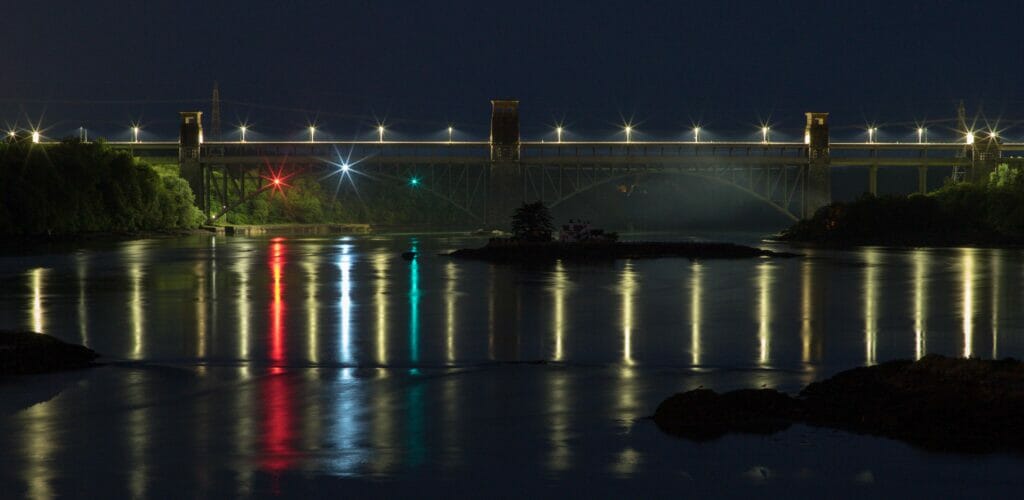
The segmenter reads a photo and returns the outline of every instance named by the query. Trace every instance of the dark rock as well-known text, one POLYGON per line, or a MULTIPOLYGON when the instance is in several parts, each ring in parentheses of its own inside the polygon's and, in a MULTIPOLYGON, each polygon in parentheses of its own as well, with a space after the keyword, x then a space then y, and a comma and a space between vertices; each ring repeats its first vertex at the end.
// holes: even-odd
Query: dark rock
POLYGON ((83 346, 66 343, 51 336, 32 332, 20 332, 0 330, 0 374, 31 374, 84 368, 90 366, 97 357, 97 353, 83 346))
POLYGON ((772 389, 749 389, 720 394, 708 389, 698 389, 670 397, 659 405, 653 418, 661 429, 671 434, 699 441, 717 438, 731 431, 760 434, 769 434, 789 428, 797 403, 793 398, 772 389))
POLYGON ((842 372, 827 380, 810 384, 795 398, 770 390, 741 390, 719 395, 705 388, 674 395, 661 403, 654 415, 655 421, 664 432, 696 440, 710 439, 728 432, 770 433, 779 431, 796 422, 900 439, 924 448, 944 451, 985 452, 1024 449, 1024 364, 1014 360, 991 361, 928 356, 916 362, 898 361, 842 372))

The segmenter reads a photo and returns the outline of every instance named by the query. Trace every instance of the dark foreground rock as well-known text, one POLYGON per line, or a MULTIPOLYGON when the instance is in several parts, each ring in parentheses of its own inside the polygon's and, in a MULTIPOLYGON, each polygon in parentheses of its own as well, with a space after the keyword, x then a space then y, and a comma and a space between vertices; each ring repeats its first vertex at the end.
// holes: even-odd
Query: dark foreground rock
POLYGON ((594 260, 678 257, 693 259, 730 259, 764 257, 793 257, 797 254, 779 252, 728 243, 706 242, 584 242, 574 243, 552 242, 521 242, 497 239, 493 239, 484 247, 473 249, 459 249, 447 255, 452 257, 493 261, 544 261, 567 260, 594 260))
POLYGON ((743 390, 720 394, 702 388, 672 396, 660 404, 653 417, 659 428, 668 433, 695 440, 713 439, 729 432, 770 433, 780 431, 797 422, 899 439, 930 450, 969 452, 1024 451, 1024 364, 1012 359, 997 361, 949 358, 932 355, 915 362, 897 361, 842 372, 829 379, 810 384, 796 398, 773 390, 743 390))
POLYGON ((90 366, 97 357, 97 353, 83 346, 66 343, 51 336, 32 332, 20 332, 0 330, 0 375, 21 374, 31 374, 84 368, 90 366))

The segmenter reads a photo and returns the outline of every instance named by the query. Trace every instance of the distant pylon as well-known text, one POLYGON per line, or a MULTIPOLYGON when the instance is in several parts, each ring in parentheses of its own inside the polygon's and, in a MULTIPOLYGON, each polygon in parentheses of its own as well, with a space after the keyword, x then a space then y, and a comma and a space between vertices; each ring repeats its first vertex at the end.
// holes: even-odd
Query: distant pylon
MULTIPOLYGON (((966 115, 965 106, 962 98, 957 105, 957 126, 959 133, 963 135, 964 147, 956 156, 962 162, 966 162, 969 156, 968 145, 967 146, 966 136, 970 131, 966 122, 966 115)), ((951 176, 952 182, 963 182, 966 178, 966 166, 959 162, 953 169, 951 176)))
POLYGON ((966 121, 966 115, 965 106, 963 100, 960 100, 957 109, 957 117, 958 127, 959 131, 964 133, 968 132, 968 127, 966 121))
POLYGON ((212 140, 220 140, 221 128, 220 97, 218 83, 216 80, 214 83, 212 95, 211 129, 210 131, 212 140))

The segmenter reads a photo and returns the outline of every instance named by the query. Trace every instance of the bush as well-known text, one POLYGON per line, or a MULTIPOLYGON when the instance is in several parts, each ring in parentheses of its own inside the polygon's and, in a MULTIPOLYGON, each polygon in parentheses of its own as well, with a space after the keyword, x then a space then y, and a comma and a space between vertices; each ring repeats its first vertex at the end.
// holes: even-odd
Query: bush
POLYGON ((989 181, 983 184, 965 183, 949 184, 929 195, 889 196, 865 195, 850 203, 836 202, 819 209, 811 219, 800 221, 782 234, 783 239, 845 244, 890 244, 905 245, 928 244, 1011 243, 1024 242, 1024 178, 1019 169, 1003 164, 994 171, 989 181))
POLYGON ((85 144, 75 140, 68 140, 53 146, 34 145, 23 141, 0 145, 0 235, 64 235, 95 231, 128 232, 132 231, 192 228, 201 223, 202 216, 194 206, 194 197, 187 183, 175 175, 161 176, 153 167, 135 160, 125 152, 113 150, 101 142, 85 144))

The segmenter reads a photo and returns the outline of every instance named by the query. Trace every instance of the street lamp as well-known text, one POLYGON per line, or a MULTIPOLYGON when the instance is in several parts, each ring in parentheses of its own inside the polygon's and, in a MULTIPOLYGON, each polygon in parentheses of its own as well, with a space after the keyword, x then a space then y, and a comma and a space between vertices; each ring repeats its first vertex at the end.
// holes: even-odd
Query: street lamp
POLYGON ((877 127, 869 127, 868 130, 869 135, 868 142, 870 143, 874 143, 875 141, 875 136, 877 131, 877 127))
POLYGON ((626 141, 628 143, 632 142, 631 141, 631 137, 632 129, 631 125, 625 125, 624 129, 626 141))
POLYGON ((379 142, 383 143, 384 137, 385 128, 381 123, 377 128, 378 133, 379 137, 379 142))
POLYGON ((770 128, 767 126, 762 126, 761 130, 762 134, 762 142, 767 144, 768 140, 768 136, 770 128))
POLYGON ((965 143, 969 145, 973 145, 975 141, 975 137, 973 132, 969 130, 966 134, 965 139, 965 143))
POLYGON ((311 125, 308 128, 310 135, 310 142, 315 142, 315 137, 316 127, 311 125))
POLYGON ((452 126, 448 126, 448 142, 451 143, 453 142, 453 128, 452 126))
POLYGON ((917 129, 918 143, 922 143, 923 141, 924 130, 926 130, 922 127, 918 127, 917 129))
POLYGON ((32 142, 35 143, 39 143, 40 141, 40 132, 37 130, 33 130, 31 135, 32 137, 32 142))
POLYGON ((694 142, 697 143, 699 142, 700 133, 700 129, 701 130, 699 126, 695 126, 693 129, 694 142))
POLYGON ((557 143, 562 143, 563 130, 563 126, 557 126, 556 129, 557 143))
POLYGON ((241 136, 241 141, 242 143, 246 142, 246 138, 247 126, 243 125, 239 127, 239 128, 241 136))
POLYGON ((138 143, 139 141, 139 130, 140 130, 139 126, 135 125, 132 128, 133 138, 133 142, 138 143))

